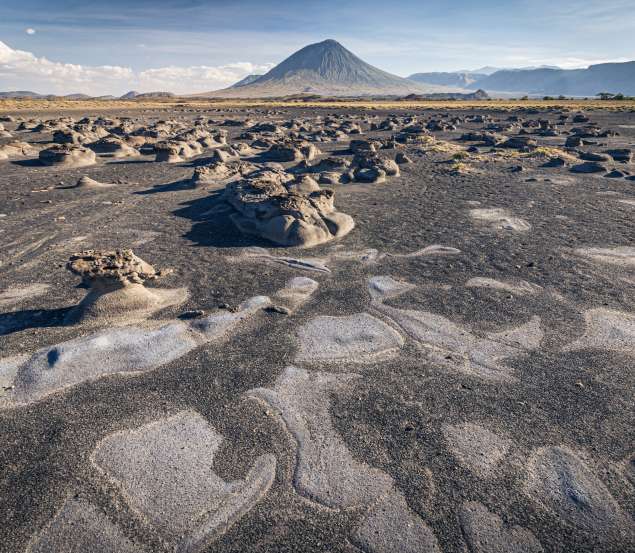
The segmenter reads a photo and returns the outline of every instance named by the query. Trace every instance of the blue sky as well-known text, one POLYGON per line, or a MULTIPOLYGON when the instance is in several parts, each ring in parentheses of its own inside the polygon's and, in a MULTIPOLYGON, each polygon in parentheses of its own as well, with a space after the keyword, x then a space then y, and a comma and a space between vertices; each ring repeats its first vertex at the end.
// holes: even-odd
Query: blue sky
POLYGON ((221 88, 252 71, 262 72, 304 45, 328 38, 335 38, 371 64, 403 76, 414 72, 472 69, 482 66, 515 67, 546 64, 580 68, 596 62, 635 60, 635 0, 542 0, 364 1, 321 0, 295 1, 136 0, 0 0, 0 91, 17 88, 51 92, 123 93, 129 88, 174 90, 183 93, 221 88))

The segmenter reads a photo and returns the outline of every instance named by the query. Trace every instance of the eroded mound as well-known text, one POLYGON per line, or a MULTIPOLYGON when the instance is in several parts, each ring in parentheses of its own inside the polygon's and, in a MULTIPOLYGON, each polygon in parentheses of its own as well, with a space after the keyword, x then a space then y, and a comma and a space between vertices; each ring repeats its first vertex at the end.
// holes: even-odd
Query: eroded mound
POLYGON ((39 152, 39 159, 42 164, 50 166, 55 166, 68 168, 89 166, 96 163, 96 154, 91 150, 82 146, 71 144, 55 144, 49 148, 39 152))
POLYGON ((145 281, 156 279, 163 274, 138 257, 130 250, 100 251, 88 250, 71 256, 67 268, 73 273, 81 276, 83 281, 89 288, 89 293, 69 316, 68 322, 93 320, 128 321, 147 317, 151 313, 169 306, 183 302, 187 296, 187 290, 183 288, 177 289, 149 289, 144 286, 145 281))
POLYGON ((288 175, 269 171, 263 171, 256 175, 228 185, 225 191, 225 200, 236 210, 231 219, 242 232, 262 237, 282 246, 299 247, 311 247, 344 236, 354 228, 354 220, 349 216, 335 210, 334 203, 334 192, 330 189, 319 189, 309 192, 302 192, 297 189, 292 191, 293 187, 288 175))

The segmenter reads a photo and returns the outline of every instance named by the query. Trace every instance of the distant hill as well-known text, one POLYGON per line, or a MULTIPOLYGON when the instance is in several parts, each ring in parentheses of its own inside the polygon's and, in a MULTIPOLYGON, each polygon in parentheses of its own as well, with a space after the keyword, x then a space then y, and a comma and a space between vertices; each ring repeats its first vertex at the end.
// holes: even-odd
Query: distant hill
POLYGON ((62 98, 69 100, 84 100, 91 99, 92 97, 88 95, 80 93, 73 93, 75 94, 71 94, 62 96, 62 98))
POLYGON ((135 99, 140 99, 161 98, 171 98, 177 96, 171 92, 159 91, 156 92, 139 93, 135 97, 135 99))
POLYGON ((30 99, 35 98, 44 98, 45 96, 41 94, 35 92, 29 91, 8 91, 6 92, 0 92, 0 98, 9 99, 15 99, 26 98, 30 99))
POLYGON ((487 74, 481 73, 459 72, 431 72, 429 73, 416 73, 407 77, 410 80, 418 83, 465 88, 469 88, 471 84, 481 79, 485 78, 487 74))
POLYGON ((609 63, 593 65, 585 69, 568 70, 545 68, 529 70, 502 70, 474 82, 471 86, 481 88, 490 91, 510 92, 528 94, 587 96, 594 96, 600 92, 621 93, 628 95, 635 95, 635 61, 622 63, 609 63))
POLYGON ((250 84, 262 77, 262 74, 252 74, 245 77, 239 81, 230 86, 229 88, 239 88, 250 84))
POLYGON ((415 94, 411 94, 405 97, 404 100, 416 101, 419 100, 483 100, 491 98, 490 97, 485 90, 480 89, 474 92, 459 93, 455 92, 445 93, 415 94))
POLYGON ((315 94, 325 96, 360 96, 395 95, 402 96, 410 93, 451 92, 457 89, 433 85, 421 85, 381 70, 365 62, 334 40, 326 40, 319 43, 308 45, 295 53, 265 74, 249 83, 238 87, 234 86, 223 90, 198 94, 193 96, 220 97, 255 97, 280 97, 298 94, 315 94))
POLYGON ((161 91, 141 93, 136 91, 131 91, 119 97, 122 99, 138 99, 161 98, 166 98, 175 97, 175 93, 161 91))
POLYGON ((55 99, 59 98, 69 100, 84 100, 92 98, 91 96, 85 94, 77 93, 65 95, 42 94, 31 91, 9 91, 7 92, 0 92, 0 98, 7 99, 55 99))
POLYGON ((422 85, 428 84, 458 87, 467 90, 482 89, 492 93, 539 95, 596 96, 599 92, 620 93, 627 95, 635 95, 635 62, 595 64, 585 69, 566 70, 553 66, 546 66, 496 70, 490 66, 474 71, 415 73, 407 78, 422 85))

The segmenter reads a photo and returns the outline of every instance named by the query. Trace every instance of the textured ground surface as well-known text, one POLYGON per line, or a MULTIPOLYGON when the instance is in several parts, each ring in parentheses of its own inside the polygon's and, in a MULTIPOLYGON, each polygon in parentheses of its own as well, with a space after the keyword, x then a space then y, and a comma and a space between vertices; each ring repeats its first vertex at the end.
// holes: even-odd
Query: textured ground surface
MULTIPOLYGON (((404 150, 413 162, 382 184, 335 185, 337 209, 353 217, 357 227, 343 239, 308 250, 284 249, 240 234, 226 218, 209 212, 219 203, 213 188, 192 188, 189 178, 210 153, 177 164, 155 163, 153 155, 118 161, 102 159, 92 167, 60 170, 20 158, 0 162, 0 552, 116 551, 295 552, 624 552, 635 549, 634 508, 635 222, 635 165, 607 163, 626 172, 619 178, 570 173, 569 167, 544 168, 545 158, 515 155, 494 160, 484 154, 453 158, 456 150, 432 151, 409 145, 404 150), (127 247, 157 268, 175 270, 152 286, 189 289, 188 300, 123 329, 65 324, 66 315, 87 293, 63 266, 73 251, 127 247), (84 175, 115 187, 99 189, 71 187, 84 175)), ((635 145, 635 113, 589 112, 589 117, 602 128, 620 132, 581 149, 596 152, 635 145)), ((244 111, 218 114, 177 108, 167 112, 84 113, 72 115, 131 115, 142 120, 245 117, 244 111)), ((273 114, 251 109, 249 116, 258 121, 310 118, 339 111, 288 109, 273 114)), ((14 132, 15 123, 3 123, 14 139, 49 143, 51 133, 14 132)), ((465 150, 457 136, 484 126, 466 122, 457 130, 434 135, 465 150)), ((546 146, 563 146, 566 135, 537 139, 546 146)), ((555 121, 560 111, 516 115, 555 121)), ((345 153, 346 144, 325 142, 320 149, 345 153)), ((438 111, 409 112, 424 121, 441 116, 438 111)), ((384 118, 388 112, 348 112, 341 113, 384 118)), ((368 132, 364 136, 388 137, 390 132, 368 132)), ((510 113, 490 113, 496 119, 506 119, 510 113)), ((231 138, 243 131, 227 127, 231 138)))

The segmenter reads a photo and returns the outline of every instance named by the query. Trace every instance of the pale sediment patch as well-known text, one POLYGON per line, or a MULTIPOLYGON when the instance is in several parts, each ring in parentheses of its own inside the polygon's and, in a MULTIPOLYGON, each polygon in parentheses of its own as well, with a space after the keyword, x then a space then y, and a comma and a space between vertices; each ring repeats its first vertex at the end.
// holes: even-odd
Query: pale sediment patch
POLYGON ((29 358, 29 354, 22 354, 0 359, 0 407, 10 406, 16 377, 19 369, 29 358))
POLYGON ((380 303, 384 300, 397 297, 417 287, 413 284, 395 279, 389 276, 376 276, 370 278, 368 282, 368 289, 373 303, 377 302, 380 303))
POLYGON ((354 382, 360 376, 353 374, 330 374, 319 372, 310 372, 294 367, 288 367, 271 388, 259 388, 251 390, 248 395, 263 401, 274 411, 296 442, 297 458, 293 481, 294 487, 299 494, 324 506, 335 509, 368 505, 391 488, 393 480, 384 473, 354 459, 343 440, 333 425, 330 413, 330 396, 354 382))
POLYGON ((93 464, 118 486, 131 508, 145 519, 181 552, 193 552, 200 551, 242 517, 267 493, 275 477, 276 459, 271 454, 258 457, 243 480, 226 482, 210 468, 224 438, 195 411, 184 411, 173 416, 155 421, 136 429, 122 431, 109 435, 98 444, 92 455, 93 464))
POLYGON ((31 542, 27 548, 27 553, 58 553, 62 552, 119 553, 142 553, 147 550, 131 542, 116 525, 111 522, 106 516, 87 500, 68 497, 60 510, 51 521, 31 542))
POLYGON ((472 423, 464 423, 456 425, 443 425, 442 432, 449 449, 458 462, 477 476, 487 478, 493 475, 496 468, 507 454, 511 446, 511 440, 503 438, 483 427, 472 423))
POLYGON ((480 208, 469 210, 469 214, 475 221, 489 225, 493 230, 505 230, 519 232, 526 232, 531 229, 531 225, 523 219, 513 216, 508 210, 499 208, 480 208))
POLYGON ((12 404, 31 403, 60 390, 115 373, 139 373, 153 370, 182 356, 199 346, 211 341, 223 339, 244 321, 252 317, 259 311, 270 304, 270 298, 257 296, 241 304, 236 312, 222 311, 188 323, 177 321, 150 323, 137 327, 115 327, 45 348, 37 352, 18 368, 11 394, 7 395, 12 404))
POLYGON ((462 530, 471 551, 475 553, 542 553, 543 548, 532 532, 519 526, 513 526, 505 525, 499 516, 491 512, 483 505, 477 502, 465 502, 460 512, 459 517, 462 530))
POLYGON ((11 286, 1 292, 0 293, 0 310, 20 303, 25 300, 43 295, 49 290, 50 285, 41 283, 34 283, 27 285, 21 285, 11 286))
POLYGON ((499 333, 490 334, 483 337, 478 337, 465 327, 456 324, 444 317, 430 312, 397 309, 389 306, 378 304, 376 308, 403 329, 409 337, 426 350, 431 359, 440 364, 486 379, 506 381, 513 380, 513 369, 507 366, 503 361, 508 358, 516 357, 538 347, 543 335, 540 326, 540 320, 537 316, 524 325, 499 333))
POLYGON ((363 550, 372 553, 441 553, 441 549, 433 532, 408 506, 406 501, 400 493, 393 489, 380 499, 368 511, 353 535, 353 540, 361 546, 363 550))
POLYGON ((600 308, 585 311, 584 316, 586 328, 584 335, 574 342, 564 347, 563 351, 567 352, 588 349, 596 349, 610 351, 635 356, 635 314, 627 313, 600 308))
POLYGON ((272 296, 273 308, 287 314, 292 314, 309 300, 312 295, 317 291, 319 284, 314 280, 304 277, 296 277, 289 280, 286 284, 286 286, 278 291, 272 296))
POLYGON ((527 462, 527 477, 524 488, 526 493, 532 500, 558 517, 561 521, 593 536, 594 540, 605 543, 628 541, 632 545, 635 535, 634 523, 622 510, 619 505, 602 482, 593 472, 581 457, 566 447, 547 447, 536 449, 527 462))
POLYGON ((523 325, 480 337, 472 333, 469 329, 454 323, 440 315, 424 311, 400 309, 384 304, 385 299, 398 296, 413 288, 412 284, 395 280, 388 276, 376 276, 369 279, 368 288, 372 301, 373 308, 390 319, 414 341, 426 350, 430 358, 441 365, 451 367, 483 378, 497 380, 513 380, 512 369, 502 363, 504 359, 517 356, 538 348, 543 338, 543 333, 540 327, 540 318, 536 316, 523 325))
POLYGON ((249 391, 249 395, 266 403, 296 442, 296 464, 293 479, 294 490, 308 499, 331 509, 367 508, 352 539, 364 547, 365 551, 376 553, 423 551, 439 552, 435 536, 425 523, 411 511, 401 493, 395 488, 393 479, 387 474, 355 459, 333 425, 330 413, 331 394, 350 386, 360 377, 355 374, 331 374, 309 371, 289 366, 271 388, 259 388, 249 391))
POLYGON ((507 292, 521 296, 538 294, 542 292, 542 287, 523 280, 513 281, 500 281, 495 279, 484 277, 474 277, 466 282, 465 286, 471 288, 481 288, 497 290, 507 292))
POLYGON ((226 257, 231 262, 239 262, 252 261, 264 263, 283 265, 290 268, 321 273, 330 273, 332 264, 339 262, 354 262, 371 265, 385 259, 410 258, 452 255, 460 253, 459 249, 440 245, 432 245, 413 252, 403 254, 381 253, 377 250, 372 248, 361 250, 345 250, 339 245, 332 248, 321 257, 294 257, 273 255, 267 249, 259 247, 250 247, 242 249, 236 257, 226 257))
POLYGON ((341 317, 325 316, 315 317, 299 329, 297 334, 299 345, 296 362, 322 363, 368 363, 389 357, 397 353, 404 343, 403 337, 386 323, 367 313, 360 313, 341 317))
POLYGON ((628 268, 635 268, 635 247, 627 246, 620 246, 612 248, 581 248, 574 250, 574 254, 598 263, 613 265, 628 268))
POLYGON ((455 255, 460 253, 459 249, 452 247, 434 244, 413 252, 402 254, 393 254, 391 253, 385 254, 390 257, 405 258, 427 257, 436 256, 455 255))
POLYGON ((371 248, 363 250, 353 251, 345 250, 335 247, 329 254, 329 261, 352 261, 367 264, 373 263, 386 256, 378 252, 378 250, 371 248))
POLYGON ((324 258, 306 257, 308 258, 300 258, 285 256, 280 256, 272 255, 267 249, 258 247, 245 248, 235 257, 228 257, 228 261, 253 261, 261 263, 280 265, 295 269, 321 273, 331 273, 330 269, 326 264, 328 260, 324 258))

